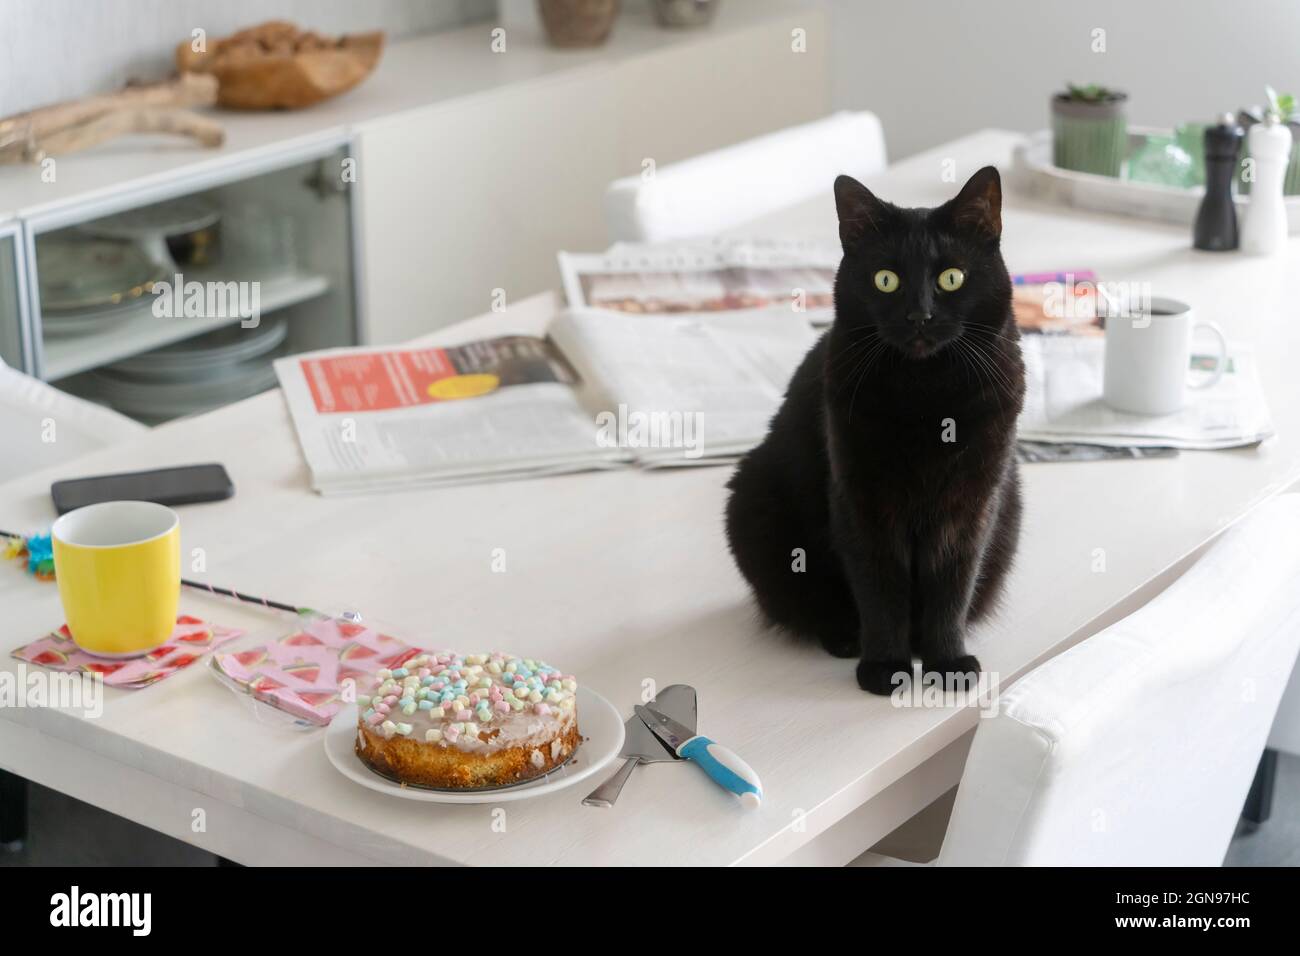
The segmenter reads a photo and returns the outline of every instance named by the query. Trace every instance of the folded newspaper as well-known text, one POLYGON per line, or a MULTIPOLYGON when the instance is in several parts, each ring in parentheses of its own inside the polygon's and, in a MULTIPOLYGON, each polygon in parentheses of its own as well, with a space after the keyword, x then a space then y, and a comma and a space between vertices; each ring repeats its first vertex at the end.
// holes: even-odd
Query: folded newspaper
POLYGON ((792 313, 815 324, 828 324, 833 316, 833 282, 842 254, 839 245, 809 240, 717 239, 662 245, 618 243, 603 253, 559 253, 558 261, 569 306, 647 315, 713 315, 763 312, 792 313))
MULTIPOLYGON (((1181 411, 1165 416, 1140 416, 1112 410, 1102 401, 1106 342, 1103 317, 1106 302, 1126 302, 1125 297, 1143 294, 1129 283, 1101 282, 1090 270, 1015 276, 1013 301, 1026 367, 1026 401, 1018 426, 1023 460, 1082 460, 1115 452, 1111 457, 1151 457, 1157 449, 1209 450, 1256 444, 1274 432, 1251 350, 1241 347, 1230 348, 1223 375, 1212 386, 1187 390, 1187 404, 1181 411), (1074 453, 1055 455, 1043 446, 1050 443, 1061 449, 1074 448, 1074 453)), ((1194 354, 1189 359, 1189 376, 1207 375, 1215 369, 1216 357, 1194 354)))
POLYGON ((332 494, 629 466, 655 467, 706 464, 733 459, 761 440, 794 369, 816 337, 808 325, 779 315, 722 317, 704 323, 684 316, 649 322, 643 317, 569 309, 552 320, 546 336, 512 335, 449 346, 332 349, 276 360, 275 366, 316 490, 332 494))
MULTIPOLYGON (((617 245, 605 254, 559 256, 571 308, 553 318, 545 336, 511 335, 447 346, 334 349, 279 359, 274 363, 317 491, 343 493, 612 468, 696 465, 731 461, 761 441, 798 363, 817 338, 809 321, 819 309, 830 315, 835 252, 815 243, 719 240, 668 247, 617 245), (792 302, 814 307, 798 317, 792 302)), ((1171 416, 1143 417, 1113 411, 1101 401, 1105 332, 1088 305, 1096 295, 1072 273, 1066 285, 1073 305, 1064 311, 1043 307, 1052 276, 1017 277, 1015 304, 1027 372, 1027 396, 1019 427, 1021 459, 1028 462, 1154 457, 1176 449, 1218 449, 1258 443, 1273 432, 1251 351, 1234 347, 1221 378, 1209 388, 1189 390, 1187 407, 1171 416)), ((1193 355, 1191 369, 1212 370, 1214 358, 1193 355)))
MULTIPOLYGON (((1024 440, 1137 448, 1152 447, 1211 450, 1256 444, 1274 433, 1269 411, 1256 371, 1253 353, 1244 347, 1232 347, 1224 373, 1211 387, 1187 390, 1187 405, 1176 413, 1160 416, 1140 416, 1112 410, 1102 400, 1105 337, 1026 335, 1021 338, 1027 377, 1026 403, 1018 424, 1019 437, 1024 440)), ((1214 368, 1215 356, 1191 356, 1190 374, 1206 374, 1214 368)))

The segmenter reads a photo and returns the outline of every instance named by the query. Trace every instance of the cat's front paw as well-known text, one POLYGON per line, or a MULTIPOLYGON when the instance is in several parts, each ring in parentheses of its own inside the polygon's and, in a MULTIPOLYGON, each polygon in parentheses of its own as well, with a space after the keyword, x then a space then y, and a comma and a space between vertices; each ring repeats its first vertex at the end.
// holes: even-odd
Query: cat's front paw
POLYGON ((945 687, 954 690, 973 689, 977 683, 981 668, 980 662, 974 655, 962 655, 954 658, 931 660, 923 660, 923 670, 926 674, 935 673, 941 675, 945 687))
POLYGON ((889 662, 883 661, 861 660, 856 668, 857 680, 861 688, 870 693, 885 696, 890 696, 902 682, 911 678, 912 672, 912 664, 910 660, 905 660, 889 662))

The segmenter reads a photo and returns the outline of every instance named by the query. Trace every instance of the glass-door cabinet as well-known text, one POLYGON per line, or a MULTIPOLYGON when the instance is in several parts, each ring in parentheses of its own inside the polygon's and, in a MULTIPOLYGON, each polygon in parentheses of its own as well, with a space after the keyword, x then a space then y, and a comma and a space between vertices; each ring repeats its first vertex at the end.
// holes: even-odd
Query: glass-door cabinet
MULTIPOLYGON (((150 424, 204 411, 254 395, 277 384, 272 362, 283 355, 319 348, 356 344, 358 337, 350 195, 345 144, 336 143, 248 168, 212 172, 26 219, 26 281, 28 304, 25 369, 55 386, 150 424)), ((6 357, 21 354, 6 339, 13 325, 0 314, 0 346, 6 357)))
POLYGON ((12 368, 26 370, 30 364, 27 347, 27 297, 22 284, 26 273, 19 260, 23 250, 21 222, 17 220, 0 221, 0 362, 12 368))

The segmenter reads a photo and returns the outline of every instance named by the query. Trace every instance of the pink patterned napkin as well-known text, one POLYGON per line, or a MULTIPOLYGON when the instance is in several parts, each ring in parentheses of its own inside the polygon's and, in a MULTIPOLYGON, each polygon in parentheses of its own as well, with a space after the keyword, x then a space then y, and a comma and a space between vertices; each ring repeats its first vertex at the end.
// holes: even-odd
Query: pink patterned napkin
POLYGON ((12 656, 30 663, 39 664, 58 671, 76 671, 100 673, 106 685, 128 689, 137 689, 151 685, 190 665, 203 656, 205 652, 241 635, 242 631, 208 624, 198 618, 184 615, 177 618, 176 629, 165 644, 143 656, 121 660, 97 657, 79 649, 73 641, 66 624, 45 637, 13 651, 12 656))
POLYGON ((363 625, 307 612, 298 620, 301 628, 273 643, 238 653, 216 654, 212 666, 225 681, 258 700, 308 722, 325 727, 343 706, 342 685, 347 679, 359 683, 381 668, 396 668, 420 651, 363 625))

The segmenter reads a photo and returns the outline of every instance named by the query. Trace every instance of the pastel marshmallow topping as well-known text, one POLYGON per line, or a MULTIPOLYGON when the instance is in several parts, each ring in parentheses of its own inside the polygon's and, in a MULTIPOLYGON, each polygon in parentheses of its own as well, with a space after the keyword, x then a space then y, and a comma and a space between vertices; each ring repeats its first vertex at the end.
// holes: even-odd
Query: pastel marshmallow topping
POLYGON ((364 705, 360 723, 386 739, 404 736, 431 746, 451 747, 468 752, 487 752, 508 747, 529 746, 529 761, 536 767, 545 757, 539 747, 545 747, 557 760, 557 736, 568 730, 575 718, 577 680, 540 660, 520 658, 499 652, 463 655, 447 651, 416 654, 396 668, 377 670, 367 694, 357 696, 364 705))

